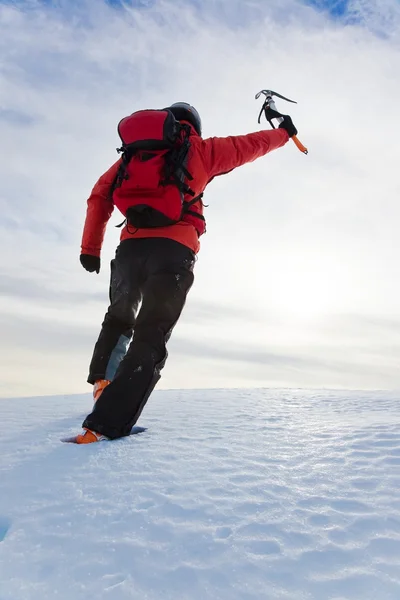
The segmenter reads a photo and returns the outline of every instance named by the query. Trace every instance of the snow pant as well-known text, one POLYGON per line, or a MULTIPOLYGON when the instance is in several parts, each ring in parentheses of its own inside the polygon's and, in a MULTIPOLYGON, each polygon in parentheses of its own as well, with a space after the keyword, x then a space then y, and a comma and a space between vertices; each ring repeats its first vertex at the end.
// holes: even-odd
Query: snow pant
POLYGON ((110 379, 111 383, 106 387, 97 401, 92 412, 84 421, 83 427, 91 429, 112 439, 128 435, 139 417, 150 395, 159 379, 167 358, 166 344, 185 304, 187 294, 194 280, 193 270, 195 261, 195 254, 185 246, 167 238, 125 239, 117 249, 115 258, 111 263, 110 302, 94 352, 89 371, 88 383, 93 383, 99 379, 110 379))

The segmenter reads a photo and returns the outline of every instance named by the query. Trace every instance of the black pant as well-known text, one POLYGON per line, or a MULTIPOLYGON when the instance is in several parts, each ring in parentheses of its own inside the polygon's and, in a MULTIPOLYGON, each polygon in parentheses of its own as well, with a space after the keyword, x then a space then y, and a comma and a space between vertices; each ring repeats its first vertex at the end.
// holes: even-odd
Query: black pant
POLYGON ((121 243, 111 264, 110 302, 94 352, 90 367, 88 382, 93 383, 98 379, 111 378, 112 382, 102 393, 91 414, 85 419, 83 426, 111 438, 127 436, 139 417, 147 400, 159 379, 167 358, 166 344, 185 304, 186 296, 193 282, 194 253, 183 245, 165 238, 126 239, 121 243), (120 363, 114 375, 105 377, 112 361, 118 361, 118 347, 125 341, 129 342, 133 333, 133 337, 126 354, 120 351, 120 363))

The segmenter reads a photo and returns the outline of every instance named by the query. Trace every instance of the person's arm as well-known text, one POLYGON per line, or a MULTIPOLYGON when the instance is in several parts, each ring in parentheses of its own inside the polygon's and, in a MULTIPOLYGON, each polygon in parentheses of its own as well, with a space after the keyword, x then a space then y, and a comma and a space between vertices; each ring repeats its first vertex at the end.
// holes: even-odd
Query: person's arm
POLYGON ((223 138, 215 137, 203 140, 203 158, 210 180, 215 177, 229 172, 242 165, 251 162, 284 145, 289 141, 289 133, 283 128, 266 130, 239 136, 231 136, 223 138))
POLYGON ((81 251, 82 255, 90 255, 99 258, 105 234, 106 226, 112 214, 114 207, 113 203, 110 198, 111 187, 116 177, 120 161, 119 159, 106 173, 104 173, 99 179, 95 185, 87 201, 87 209, 81 245, 81 251))

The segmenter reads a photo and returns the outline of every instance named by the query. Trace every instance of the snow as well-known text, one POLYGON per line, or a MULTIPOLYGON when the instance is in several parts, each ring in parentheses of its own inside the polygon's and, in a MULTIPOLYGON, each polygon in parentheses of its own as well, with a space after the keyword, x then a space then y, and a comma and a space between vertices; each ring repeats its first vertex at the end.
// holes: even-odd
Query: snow
POLYGON ((122 440, 84 446, 62 444, 59 438, 79 431, 81 421, 91 406, 90 395, 0 400, 0 600, 72 599, 139 600, 398 600, 400 596, 400 396, 393 392, 357 392, 282 390, 155 391, 138 423, 147 430, 122 440))

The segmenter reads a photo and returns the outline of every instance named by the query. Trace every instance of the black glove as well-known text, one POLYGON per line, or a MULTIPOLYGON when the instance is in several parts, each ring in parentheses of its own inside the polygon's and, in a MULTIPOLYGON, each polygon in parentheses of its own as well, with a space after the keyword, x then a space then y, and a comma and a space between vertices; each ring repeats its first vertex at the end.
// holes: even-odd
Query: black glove
POLYGON ((88 254, 81 254, 80 257, 80 261, 85 270, 89 272, 95 272, 98 274, 100 271, 100 257, 88 254))
POLYGON ((290 137, 294 137, 292 136, 297 135, 298 132, 292 121, 291 117, 288 115, 282 115, 283 117, 283 121, 279 124, 279 128, 282 128, 286 130, 289 136, 290 137))

